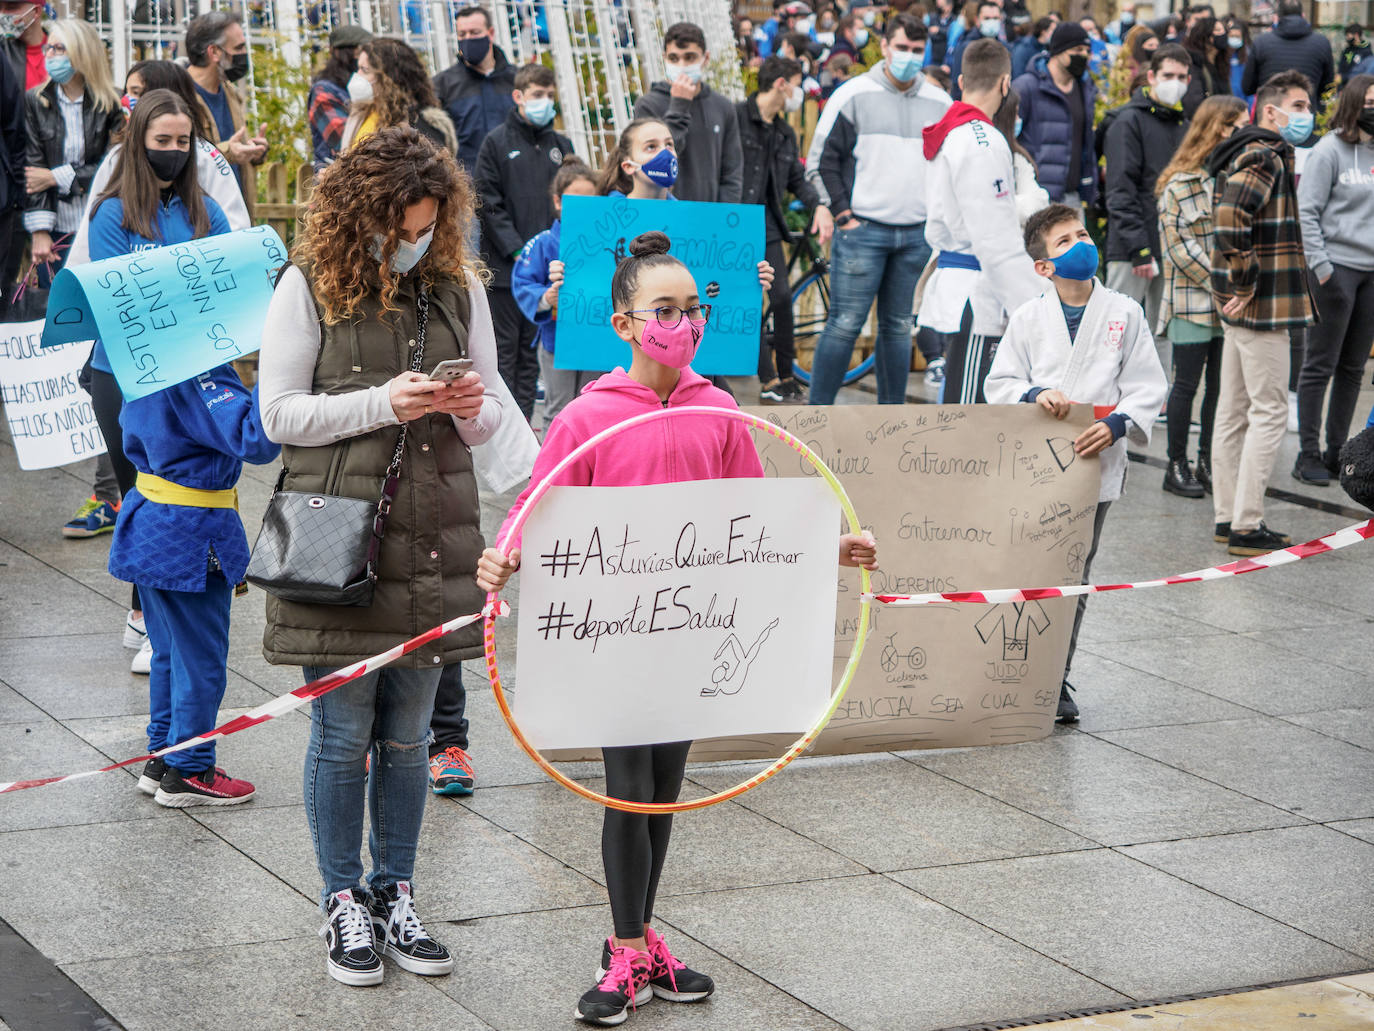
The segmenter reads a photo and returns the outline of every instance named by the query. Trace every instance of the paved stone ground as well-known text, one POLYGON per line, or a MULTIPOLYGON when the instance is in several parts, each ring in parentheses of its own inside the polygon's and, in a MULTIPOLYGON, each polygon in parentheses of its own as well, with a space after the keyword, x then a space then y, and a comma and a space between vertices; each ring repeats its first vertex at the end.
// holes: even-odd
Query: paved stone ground
MULTIPOLYGON (((1374 965, 1374 735, 1368 651, 1374 613, 1374 544, 1238 580, 1093 600, 1075 673, 1085 718, 1041 743, 807 760, 740 800, 678 819, 658 912, 679 953, 717 978, 719 993, 703 1007, 651 1004, 632 1019, 637 1028, 933 1029, 1366 969, 1374 965)), ((599 811, 547 782, 504 731, 478 663, 470 663, 470 708, 480 788, 466 803, 431 798, 416 879, 424 917, 459 958, 453 976, 429 981, 389 968, 383 987, 349 990, 326 978, 315 903, 318 886, 300 795, 307 717, 297 713, 223 743, 222 763, 259 786, 252 804, 222 811, 165 811, 135 791, 128 772, 0 798, 0 917, 128 1029, 381 1027, 566 1028, 609 924, 599 861, 599 811)), ((105 573, 105 541, 63 541, 56 531, 90 486, 85 467, 20 474, 8 438, 0 438, 0 780, 75 772, 142 751, 147 679, 130 676, 120 638, 128 590, 105 573)), ((1096 573, 1103 581, 1161 575, 1225 560, 1210 538, 1211 506, 1162 494, 1159 469, 1135 464, 1125 500, 1113 509, 1096 573)), ((261 658, 262 594, 235 603, 226 715, 298 685, 298 670, 269 667, 261 658)), ((1301 541, 1354 521, 1347 515, 1276 500, 1268 521, 1301 541)), ((27 1031, 41 986, 0 977, 0 1030, 27 1031)), ((1287 438, 1273 486, 1349 507, 1339 489, 1302 488, 1289 477, 1296 438, 1287 438)), ((275 473, 250 468, 242 486, 245 522, 256 526, 275 473)), ((739 767, 692 769, 692 791, 740 778, 739 767)), ((493 529, 510 499, 484 499, 493 529)))

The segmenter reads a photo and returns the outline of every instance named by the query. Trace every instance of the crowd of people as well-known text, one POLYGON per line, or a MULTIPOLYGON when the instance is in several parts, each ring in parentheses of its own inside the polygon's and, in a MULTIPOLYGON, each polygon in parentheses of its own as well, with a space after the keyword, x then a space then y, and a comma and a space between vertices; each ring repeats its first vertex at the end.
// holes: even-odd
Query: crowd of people
MULTIPOLYGON (((492 10, 474 4, 454 12, 459 59, 436 74, 408 44, 344 24, 333 29, 304 104, 317 183, 267 312, 258 367, 227 366, 126 403, 99 340, 82 375, 107 445, 87 497, 60 532, 75 539, 111 534, 110 571, 132 586, 123 640, 150 685, 149 751, 210 731, 224 693, 231 600, 251 560, 234 488, 244 462, 282 464, 277 490, 383 500, 387 516, 366 604, 334 604, 269 592, 263 654, 312 681, 481 604, 519 569, 519 554, 485 547, 473 455, 515 421, 543 425, 534 483, 582 441, 634 414, 680 405, 734 406, 729 386, 690 369, 712 308, 661 232, 635 238, 607 288, 630 363, 613 371, 556 368, 562 201, 572 195, 763 206, 758 382, 745 401, 834 404, 872 308, 878 404, 905 404, 916 346, 929 384, 946 403, 1034 404, 1062 420, 1076 402, 1111 409, 1075 438, 1077 453, 1101 458, 1102 478, 1084 580, 1125 479, 1127 439, 1145 444, 1163 410, 1169 455, 1163 489, 1188 499, 1213 494, 1214 536, 1232 555, 1255 556, 1291 542, 1263 522, 1265 489, 1291 417, 1300 438, 1294 478, 1327 485, 1350 430, 1374 323, 1374 65, 1360 25, 1348 25, 1340 52, 1287 0, 1266 32, 1202 4, 1146 23, 1127 0, 1110 23, 1032 16, 1020 0, 878 4, 776 0, 771 20, 737 19, 737 53, 711 54, 701 27, 682 21, 663 32, 664 81, 650 83, 598 169, 559 130, 557 76, 542 62, 515 66, 497 45, 492 10), (807 233, 829 252, 829 310, 801 385, 786 256, 807 233), (735 103, 707 85, 711 63, 737 61, 755 85, 735 103), (821 107, 807 139, 796 132, 808 96, 821 107), (1159 360, 1158 338, 1171 343, 1172 385, 1159 360), (1190 460, 1193 408, 1200 392, 1200 433, 1190 460)), ((213 10, 187 23, 180 61, 140 60, 117 85, 100 35, 81 19, 45 20, 41 2, 0 1, 0 176, 1 316, 23 318, 59 269, 250 226, 268 142, 244 120, 249 49, 237 14, 213 10)), ((420 975, 446 975, 454 960, 416 916, 413 870, 427 794, 468 795, 475 789, 461 663, 482 653, 475 624, 314 700, 304 771, 305 809, 321 877, 329 975, 350 986, 380 983, 385 959, 420 975), (365 814, 370 815, 371 872, 360 859, 365 814)), ((672 819, 607 810, 601 842, 614 924, 577 1017, 612 1026, 649 998, 696 1002, 715 985, 679 960, 650 925, 672 819)), ((762 474, 740 424, 722 419, 673 438, 641 429, 621 457, 571 466, 560 483, 618 486, 762 474)), ((210 742, 148 761, 137 787, 164 806, 232 805, 252 799, 255 787, 219 768, 210 742)), ((690 743, 605 750, 609 792, 639 802, 676 800, 690 743)), ((1078 719, 1068 677, 1086 599, 1079 602, 1056 718, 1078 719)), ((874 541, 843 535, 840 564, 874 567, 874 541)))

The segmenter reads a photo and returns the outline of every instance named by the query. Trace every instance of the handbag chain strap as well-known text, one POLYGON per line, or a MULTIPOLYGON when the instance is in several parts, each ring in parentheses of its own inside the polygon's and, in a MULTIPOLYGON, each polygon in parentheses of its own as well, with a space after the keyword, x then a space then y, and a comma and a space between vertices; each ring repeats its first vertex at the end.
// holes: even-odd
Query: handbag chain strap
MULTIPOLYGON (((385 474, 382 492, 378 505, 378 514, 373 534, 378 542, 384 533, 386 523, 399 482, 399 477, 408 429, 408 423, 402 423, 393 455, 385 474)), ((417 299, 417 326, 415 342, 409 365, 410 371, 422 372, 426 338, 429 304, 428 290, 421 284, 417 299)))

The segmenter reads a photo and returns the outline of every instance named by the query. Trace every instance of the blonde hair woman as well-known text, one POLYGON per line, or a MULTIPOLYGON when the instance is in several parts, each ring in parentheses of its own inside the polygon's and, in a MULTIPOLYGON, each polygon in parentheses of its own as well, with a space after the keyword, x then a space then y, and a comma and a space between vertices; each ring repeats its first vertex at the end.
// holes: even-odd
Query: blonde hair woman
POLYGON ((54 241, 74 233, 81 223, 91 181, 114 135, 124 127, 123 113, 102 42, 92 26, 81 20, 61 19, 51 24, 44 50, 48 81, 30 90, 25 97, 27 144, 25 155, 26 202, 23 225, 31 235, 33 263, 40 268, 40 285, 46 288, 49 263, 55 261, 60 268, 66 250, 54 241), (83 131, 78 134, 66 131, 78 118, 83 131))
POLYGON ((1174 382, 1167 404, 1168 465, 1162 489, 1184 497, 1201 498, 1210 488, 1210 444, 1218 396, 1222 341, 1220 324, 1211 292, 1210 265, 1213 246, 1212 205, 1213 180, 1203 165, 1217 143, 1248 122, 1245 102, 1226 94, 1204 99, 1174 157, 1156 182, 1162 241, 1167 258, 1163 263, 1165 282, 1157 332, 1168 336, 1173 346, 1174 382), (1206 369, 1196 477, 1188 462, 1186 451, 1193 399, 1206 369))

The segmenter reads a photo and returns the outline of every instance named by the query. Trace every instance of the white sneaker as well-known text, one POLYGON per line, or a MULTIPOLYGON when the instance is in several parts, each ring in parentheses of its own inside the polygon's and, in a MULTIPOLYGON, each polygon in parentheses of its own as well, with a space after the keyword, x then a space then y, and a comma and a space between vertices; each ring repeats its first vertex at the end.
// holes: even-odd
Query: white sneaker
POLYGON ((147 637, 145 618, 141 615, 134 619, 133 610, 129 610, 123 638, 123 646, 127 649, 135 650, 141 649, 147 637))
POLYGON ((926 385, 934 386, 942 384, 945 379, 946 358, 938 356, 929 363, 925 372, 924 381, 926 385))
POLYGON ((1288 391, 1288 412, 1287 433, 1297 433, 1299 430, 1298 407, 1298 399, 1296 391, 1288 391))
POLYGON ((145 636, 142 643, 132 661, 130 668, 131 673, 139 675, 150 675, 153 652, 151 641, 145 636))

